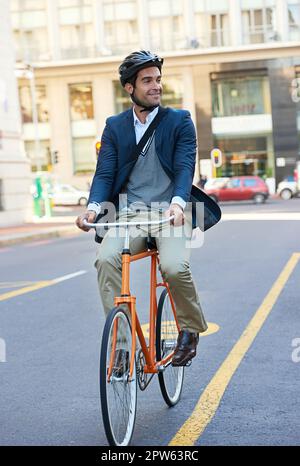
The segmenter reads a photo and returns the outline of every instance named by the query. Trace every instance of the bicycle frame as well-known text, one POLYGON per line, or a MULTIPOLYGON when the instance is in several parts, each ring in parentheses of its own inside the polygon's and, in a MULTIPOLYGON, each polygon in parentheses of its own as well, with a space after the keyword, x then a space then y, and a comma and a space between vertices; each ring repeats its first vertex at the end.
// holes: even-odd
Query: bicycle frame
MULTIPOLYGON (((162 367, 172 360, 174 352, 172 352, 165 358, 160 361, 156 361, 156 351, 155 347, 156 333, 157 302, 156 295, 156 289, 161 286, 166 287, 168 291, 172 309, 178 331, 179 331, 179 326, 176 314, 174 301, 169 290, 169 285, 164 281, 157 283, 157 266, 159 262, 158 250, 150 250, 131 256, 129 251, 123 250, 122 257, 122 283, 121 296, 115 297, 114 302, 116 306, 126 303, 130 310, 132 330, 132 348, 130 366, 130 380, 132 377, 134 364, 134 360, 136 348, 136 335, 137 335, 145 358, 146 364, 143 369, 145 373, 157 373, 160 366, 162 367), (149 349, 148 347, 140 323, 136 310, 136 297, 130 294, 130 263, 134 261, 142 259, 151 256, 150 294, 149 349)), ((115 343, 113 340, 113 348, 115 348, 115 343)))

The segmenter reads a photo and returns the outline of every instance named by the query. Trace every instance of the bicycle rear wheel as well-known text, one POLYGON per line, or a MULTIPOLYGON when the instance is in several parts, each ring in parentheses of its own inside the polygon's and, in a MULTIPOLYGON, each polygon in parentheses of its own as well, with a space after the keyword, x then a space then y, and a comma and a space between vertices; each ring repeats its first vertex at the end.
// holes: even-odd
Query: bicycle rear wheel
POLYGON ((128 317, 125 311, 119 307, 115 307, 108 315, 103 332, 100 360, 100 394, 103 422, 107 438, 110 445, 119 446, 128 446, 131 440, 134 428, 136 413, 137 393, 136 363, 134 359, 134 368, 131 382, 129 379, 129 369, 132 351, 131 347, 132 341, 131 325, 128 317))
MULTIPOLYGON (((177 342, 178 332, 168 290, 165 288, 161 294, 158 305, 156 332, 156 356, 158 361, 159 361, 166 357, 175 349, 177 342)), ((168 406, 172 407, 177 404, 180 399, 183 385, 184 373, 184 367, 174 367, 170 363, 163 371, 158 373, 159 385, 164 399, 168 406)))

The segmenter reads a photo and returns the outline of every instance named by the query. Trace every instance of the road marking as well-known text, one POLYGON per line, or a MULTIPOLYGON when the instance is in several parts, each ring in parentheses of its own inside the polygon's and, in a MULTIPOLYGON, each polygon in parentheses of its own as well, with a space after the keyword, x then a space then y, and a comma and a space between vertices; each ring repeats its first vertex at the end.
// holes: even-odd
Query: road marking
POLYGON ((38 281, 21 281, 19 282, 0 282, 0 289, 15 288, 27 286, 39 283, 38 281))
POLYGON ((82 270, 77 272, 59 277, 52 280, 45 281, 41 281, 33 285, 22 288, 21 289, 5 293, 0 295, 0 301, 2 301, 7 300, 20 295, 35 291, 39 289, 51 286, 66 280, 72 279, 73 278, 84 274, 88 272, 83 270, 82 270))
POLYGON ((32 243, 26 244, 24 244, 24 247, 30 248, 38 246, 40 246, 52 243, 55 241, 53 240, 43 240, 39 241, 36 241, 32 243))
POLYGON ((294 253, 289 260, 275 282, 267 295, 237 342, 203 392, 193 412, 173 438, 169 444, 171 446, 190 446, 194 445, 214 416, 226 389, 231 379, 264 323, 271 311, 285 285, 297 264, 300 258, 300 253, 294 253))
POLYGON ((248 212, 250 213, 228 213, 222 214, 222 221, 230 221, 234 220, 239 221, 247 221, 251 220, 262 221, 285 221, 289 220, 298 221, 300 220, 300 212, 266 212, 254 213, 248 212))
MULTIPOLYGON (((212 334, 218 332, 220 328, 216 323, 208 322, 207 321, 208 329, 203 333, 199 333, 200 337, 204 337, 212 334)), ((148 323, 146 323, 141 326, 144 334, 145 338, 149 338, 150 324, 148 323)))

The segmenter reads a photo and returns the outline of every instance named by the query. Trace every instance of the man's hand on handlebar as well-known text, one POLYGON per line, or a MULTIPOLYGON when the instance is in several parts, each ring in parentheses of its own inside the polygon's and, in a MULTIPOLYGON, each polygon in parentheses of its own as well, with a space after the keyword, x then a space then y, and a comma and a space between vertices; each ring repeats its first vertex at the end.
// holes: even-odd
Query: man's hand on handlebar
POLYGON ((184 224, 184 213, 182 208, 177 204, 174 203, 170 205, 169 209, 165 212, 166 217, 175 216, 173 220, 171 220, 171 224, 175 226, 180 226, 184 224))
POLYGON ((91 228, 85 225, 84 225, 83 221, 85 220, 89 223, 94 223, 94 220, 95 222, 97 216, 96 212, 89 210, 83 214, 77 217, 76 222, 77 227, 86 232, 88 232, 90 229, 91 228))

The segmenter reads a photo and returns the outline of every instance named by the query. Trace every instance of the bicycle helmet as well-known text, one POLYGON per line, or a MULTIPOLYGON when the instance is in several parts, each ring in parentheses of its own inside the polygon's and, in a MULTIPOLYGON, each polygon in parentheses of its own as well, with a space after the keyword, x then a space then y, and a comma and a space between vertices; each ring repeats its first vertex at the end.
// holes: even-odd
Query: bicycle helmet
POLYGON ((124 87, 127 82, 129 82, 134 85, 137 73, 142 69, 153 66, 158 67, 160 71, 164 60, 160 57, 153 53, 149 51, 142 50, 140 51, 134 52, 127 56, 119 67, 119 73, 120 81, 123 87, 124 87))

